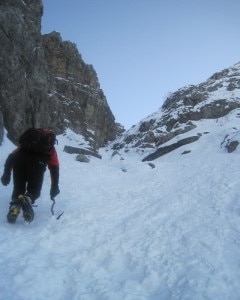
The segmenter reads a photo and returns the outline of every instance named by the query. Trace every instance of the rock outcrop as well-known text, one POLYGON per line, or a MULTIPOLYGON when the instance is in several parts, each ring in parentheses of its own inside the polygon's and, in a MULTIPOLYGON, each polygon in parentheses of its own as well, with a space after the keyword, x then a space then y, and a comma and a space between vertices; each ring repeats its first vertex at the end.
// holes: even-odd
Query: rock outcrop
MULTIPOLYGON (((144 152, 153 152, 142 160, 145 161, 155 159, 160 156, 174 150, 179 147, 190 142, 196 141, 200 136, 191 136, 191 131, 197 127, 197 122, 204 119, 217 119, 225 116, 234 110, 240 108, 240 62, 233 66, 220 72, 216 73, 204 82, 198 85, 193 85, 182 88, 170 95, 159 110, 145 119, 125 133, 113 145, 114 150, 123 148, 128 149, 135 149, 144 155, 144 152), (188 138, 180 138, 184 134, 189 132, 188 138)), ((232 144, 228 146, 228 151, 230 151, 239 145, 231 140, 232 144)))
MULTIPOLYGON (((71 128, 74 132, 82 134, 91 145, 94 150, 114 139, 121 127, 116 123, 100 85, 94 68, 83 61, 75 45, 71 42, 62 40, 59 33, 53 32, 46 35, 40 35, 41 19, 43 12, 42 0, 31 1, 1 0, 0 9, 0 39, 1 43, 0 54, 0 113, 3 117, 3 121, 11 140, 16 143, 19 136, 24 130, 30 127, 48 127, 58 133, 63 132, 65 128, 71 128)), ((0 139, 2 134, 3 126, 0 127, 0 139)))

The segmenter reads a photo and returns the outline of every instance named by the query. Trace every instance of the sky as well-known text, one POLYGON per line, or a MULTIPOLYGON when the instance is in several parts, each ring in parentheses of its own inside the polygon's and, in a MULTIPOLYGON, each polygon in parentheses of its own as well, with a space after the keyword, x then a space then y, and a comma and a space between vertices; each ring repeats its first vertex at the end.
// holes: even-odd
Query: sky
POLYGON ((222 70, 240 61, 240 40, 239 36, 240 20, 239 16, 240 6, 240 0, 118 0, 42 0, 44 7, 44 13, 42 19, 42 34, 58 31, 63 39, 75 43, 85 63, 93 65, 97 73, 101 88, 105 95, 116 120, 128 129, 160 108, 167 96, 178 89, 190 84, 198 84, 204 81, 214 73, 222 70))

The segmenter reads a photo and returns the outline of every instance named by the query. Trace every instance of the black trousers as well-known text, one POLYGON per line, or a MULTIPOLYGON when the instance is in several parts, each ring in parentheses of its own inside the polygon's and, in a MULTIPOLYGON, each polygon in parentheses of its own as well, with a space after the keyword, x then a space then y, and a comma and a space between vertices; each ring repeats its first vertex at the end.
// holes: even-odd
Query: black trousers
POLYGON ((13 185, 12 202, 21 194, 29 193, 31 197, 33 203, 40 195, 42 187, 44 175, 45 169, 46 171, 47 160, 46 156, 40 154, 24 151, 20 151, 14 154, 13 167, 13 185))

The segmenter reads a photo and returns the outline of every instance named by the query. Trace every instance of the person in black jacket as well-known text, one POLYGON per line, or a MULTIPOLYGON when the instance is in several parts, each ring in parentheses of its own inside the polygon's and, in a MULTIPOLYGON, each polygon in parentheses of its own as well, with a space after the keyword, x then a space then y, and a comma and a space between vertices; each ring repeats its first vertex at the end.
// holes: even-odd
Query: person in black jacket
POLYGON ((10 183, 11 175, 11 171, 13 171, 13 190, 7 219, 9 223, 15 223, 18 216, 21 210, 23 211, 23 217, 27 222, 31 222, 34 217, 34 212, 31 206, 40 195, 45 171, 47 166, 49 168, 51 176, 51 184, 50 195, 52 200, 60 191, 58 186, 59 182, 59 163, 56 151, 54 145, 48 154, 45 154, 33 152, 21 148, 21 145, 9 155, 4 166, 4 171, 1 180, 2 184, 6 186, 10 183))

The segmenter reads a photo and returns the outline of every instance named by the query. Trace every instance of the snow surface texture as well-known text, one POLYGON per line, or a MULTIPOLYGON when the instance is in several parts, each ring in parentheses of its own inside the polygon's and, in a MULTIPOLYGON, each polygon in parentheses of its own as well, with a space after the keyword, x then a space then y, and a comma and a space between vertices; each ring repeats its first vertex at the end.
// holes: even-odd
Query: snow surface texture
MULTIPOLYGON (((121 153, 112 157, 112 151, 107 148, 101 149, 102 159, 92 158, 89 164, 76 162, 75 156, 63 152, 64 144, 76 146, 78 141, 71 136, 72 142, 68 139, 69 134, 58 137, 59 143, 57 149, 61 165, 60 174, 60 195, 56 197, 55 216, 51 215, 50 208, 52 203, 49 197, 50 181, 49 171, 46 173, 41 197, 37 201, 34 221, 30 224, 25 223, 20 216, 16 224, 7 224, 6 217, 12 186, 1 187, 0 218, 0 299, 9 300, 69 300, 164 300, 183 299, 236 300, 240 298, 240 149, 230 154, 220 145, 229 129, 239 127, 239 120, 233 113, 223 119, 198 121, 198 132, 204 133, 198 142, 182 147, 154 161, 155 168, 151 168, 147 163, 142 163, 138 154, 133 152, 121 153), (57 215, 64 211, 63 217, 56 221, 57 215), (188 154, 181 156, 182 151, 192 151, 188 154)), ((0 164, 2 168, 8 153, 15 148, 6 138, 1 148, 0 164)))

